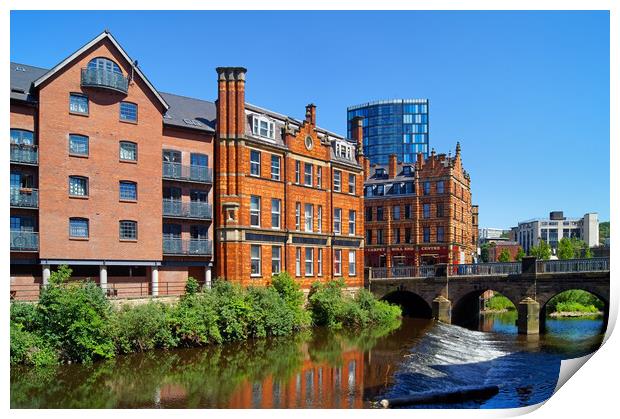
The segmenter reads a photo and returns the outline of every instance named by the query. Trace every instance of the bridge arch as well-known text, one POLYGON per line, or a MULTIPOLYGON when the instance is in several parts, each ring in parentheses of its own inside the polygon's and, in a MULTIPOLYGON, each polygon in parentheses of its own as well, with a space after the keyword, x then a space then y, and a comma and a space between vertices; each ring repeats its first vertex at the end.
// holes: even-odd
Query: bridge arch
POLYGON ((537 296, 537 300, 540 305, 540 312, 539 316, 540 320, 540 333, 544 333, 546 330, 546 323, 548 304, 552 298, 567 291, 584 291, 592 295, 601 301, 603 305, 603 323, 601 329, 601 333, 605 333, 607 327, 610 308, 609 305, 609 293, 608 289, 603 289, 598 287, 580 286, 575 286, 573 283, 573 287, 569 285, 557 287, 555 290, 542 293, 537 296))
POLYGON ((463 327, 476 328, 480 317, 481 305, 481 296, 486 292, 491 291, 500 294, 509 299, 516 308, 522 296, 509 292, 505 293, 498 287, 490 288, 486 287, 476 289, 472 291, 463 292, 455 295, 451 295, 452 301, 452 323, 463 327))
POLYGON ((432 307, 423 297, 413 292, 405 290, 397 290, 390 292, 380 299, 400 306, 403 311, 403 315, 416 318, 432 319, 432 307))

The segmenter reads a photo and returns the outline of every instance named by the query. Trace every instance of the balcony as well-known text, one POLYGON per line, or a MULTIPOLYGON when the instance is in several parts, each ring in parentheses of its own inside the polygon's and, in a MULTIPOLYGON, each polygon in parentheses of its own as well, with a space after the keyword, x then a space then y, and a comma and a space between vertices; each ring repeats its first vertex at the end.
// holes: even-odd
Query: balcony
POLYGON ((113 71, 99 68, 81 68, 81 87, 92 87, 110 89, 127 95, 128 87, 128 78, 123 75, 113 71))
POLYGON ((15 144, 10 144, 10 161, 13 163, 22 163, 34 165, 38 165, 38 152, 36 146, 15 144))
POLYGON ((164 179, 177 180, 201 183, 212 183, 212 169, 205 166, 196 166, 198 165, 185 166, 180 163, 170 162, 163 162, 162 172, 162 176, 164 179))
POLYGON ((202 256, 208 256, 212 255, 212 241, 207 239, 192 239, 170 238, 163 237, 163 254, 168 255, 179 255, 202 256))
POLYGON ((28 189, 24 188, 19 189, 17 188, 10 188, 10 207, 29 208, 38 208, 38 190, 29 188, 28 189))
POLYGON ((212 219, 212 206, 208 203, 199 201, 183 202, 177 199, 163 199, 163 216, 169 217, 195 219, 210 220, 212 219))
POLYGON ((38 251, 39 247, 39 236, 38 232, 26 231, 10 231, 10 251, 38 251))

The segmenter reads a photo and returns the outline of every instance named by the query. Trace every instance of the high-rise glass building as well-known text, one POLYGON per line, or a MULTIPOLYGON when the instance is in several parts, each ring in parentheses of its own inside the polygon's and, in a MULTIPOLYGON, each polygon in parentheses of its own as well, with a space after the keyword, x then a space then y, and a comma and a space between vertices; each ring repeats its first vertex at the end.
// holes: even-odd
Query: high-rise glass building
POLYGON ((369 159, 371 164, 378 164, 383 165, 388 164, 389 154, 396 154, 399 161, 406 163, 414 163, 418 152, 423 153, 425 158, 429 155, 429 99, 394 99, 371 102, 353 106, 347 108, 348 135, 350 139, 352 135, 351 121, 354 117, 359 116, 363 117, 363 137, 364 153, 369 159))

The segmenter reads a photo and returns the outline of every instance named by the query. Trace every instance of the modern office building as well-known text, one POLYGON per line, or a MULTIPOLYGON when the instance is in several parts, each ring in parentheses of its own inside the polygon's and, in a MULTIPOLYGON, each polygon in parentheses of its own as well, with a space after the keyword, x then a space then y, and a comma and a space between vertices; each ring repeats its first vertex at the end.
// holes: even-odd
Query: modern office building
POLYGON ((518 223, 518 226, 512 228, 512 235, 525 251, 529 252, 530 248, 539 244, 542 239, 550 245, 554 254, 557 250, 558 244, 561 239, 565 237, 574 237, 585 241, 589 247, 599 246, 599 222, 597 213, 587 213, 581 218, 568 218, 564 216, 562 211, 552 211, 548 218, 542 218, 526 220, 518 223))
POLYGON ((395 154, 398 160, 406 164, 415 164, 419 152, 427 159, 429 152, 429 99, 395 99, 371 102, 349 107, 347 111, 348 131, 348 137, 352 137, 353 129, 353 118, 358 117, 363 117, 363 143, 365 155, 369 160, 371 164, 388 165, 390 154, 395 154))
POLYGON ((246 69, 237 67, 217 68, 218 86, 216 144, 216 233, 217 275, 244 285, 268 283, 273 274, 286 270, 299 281, 303 288, 309 288, 314 282, 341 277, 349 287, 363 287, 363 205, 363 160, 360 128, 355 141, 319 128, 316 122, 316 107, 312 104, 306 106, 305 120, 298 120, 245 102, 246 69))
POLYGON ((472 204, 470 175, 463 169, 460 146, 457 142, 455 157, 432 153, 426 160, 420 152, 415 164, 398 162, 396 156, 392 155, 387 166, 373 165, 368 168, 368 176, 365 183, 365 264, 371 267, 389 267, 430 265, 440 263, 472 263, 476 259, 478 227, 478 207, 472 204))
POLYGON ((49 280, 51 270, 62 264, 69 264, 75 278, 91 278, 114 296, 181 294, 188 277, 192 276, 204 283, 210 281, 212 260, 213 147, 216 110, 214 103, 159 92, 111 34, 106 30, 49 70, 16 63, 10 63, 10 131, 10 206, 11 295, 15 298, 36 299, 41 284, 49 280))
POLYGON ((497 239, 501 238, 502 234, 508 231, 498 228, 481 228, 479 231, 479 236, 480 240, 486 239, 490 240, 491 239, 497 239))

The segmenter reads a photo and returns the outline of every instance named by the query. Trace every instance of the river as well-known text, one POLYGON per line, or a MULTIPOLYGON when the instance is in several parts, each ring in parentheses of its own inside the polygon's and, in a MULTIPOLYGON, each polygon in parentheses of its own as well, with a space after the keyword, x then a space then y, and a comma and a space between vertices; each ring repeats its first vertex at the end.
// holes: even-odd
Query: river
POLYGON ((550 397, 556 385, 561 360, 585 355, 597 349, 602 341, 602 318, 546 319, 546 335, 529 337, 517 335, 514 312, 482 315, 476 331, 428 320, 405 318, 390 331, 376 330, 359 333, 336 333, 321 329, 287 338, 269 339, 197 349, 159 350, 144 354, 136 354, 90 365, 63 365, 49 369, 11 368, 11 408, 371 408, 374 401, 386 397, 397 397, 420 391, 453 389, 465 385, 498 384, 501 388, 497 395, 487 400, 456 404, 415 406, 429 408, 500 408, 525 406, 541 402, 550 397))

